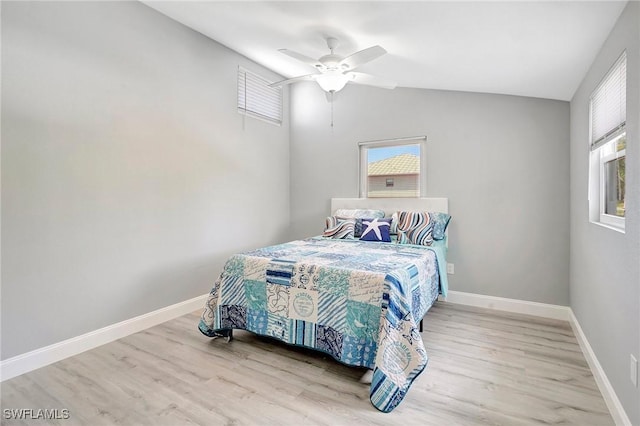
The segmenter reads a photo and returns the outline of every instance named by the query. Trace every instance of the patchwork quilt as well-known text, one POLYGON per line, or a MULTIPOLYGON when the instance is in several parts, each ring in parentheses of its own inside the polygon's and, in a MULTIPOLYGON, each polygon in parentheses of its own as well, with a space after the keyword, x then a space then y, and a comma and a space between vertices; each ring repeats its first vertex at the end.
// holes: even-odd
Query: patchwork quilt
POLYGON ((227 261, 208 298, 199 326, 201 332, 211 338, 228 329, 242 329, 281 340, 287 343, 320 350, 348 365, 368 367, 374 370, 369 399, 378 410, 385 412, 392 411, 403 399, 413 381, 424 369, 428 360, 417 324, 438 296, 442 271, 436 255, 437 250, 431 247, 330 239, 316 237, 269 247, 233 256, 227 261))

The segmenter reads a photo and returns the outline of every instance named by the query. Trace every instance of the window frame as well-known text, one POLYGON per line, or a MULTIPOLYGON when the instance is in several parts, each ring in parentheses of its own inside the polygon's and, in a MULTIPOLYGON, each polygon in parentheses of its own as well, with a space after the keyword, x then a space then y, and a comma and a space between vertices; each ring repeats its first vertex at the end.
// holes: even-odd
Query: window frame
POLYGON ((251 117, 274 125, 281 126, 283 121, 283 90, 281 86, 269 87, 273 82, 260 75, 241 66, 238 66, 237 79, 237 110, 241 115, 251 117), (248 91, 248 87, 254 87, 253 99, 260 98, 257 104, 247 106, 248 91), (275 102, 277 113, 272 115, 269 111, 260 108, 260 105, 266 105, 265 102, 275 102), (269 93, 276 95, 272 99, 268 98, 269 93), (246 78, 251 77, 251 82, 246 78))
MULTIPOLYGON (((626 148, 620 151, 616 151, 615 147, 607 153, 612 144, 616 144, 620 138, 626 137, 626 82, 627 78, 626 67, 626 50, 619 56, 593 91, 589 99, 589 171, 588 175, 589 183, 588 188, 589 218, 590 222, 624 233, 626 221, 624 217, 614 215, 606 213, 607 176, 605 169, 607 162, 621 158, 625 158, 625 168, 626 166, 626 148), (601 96, 603 88, 610 87, 610 79, 615 78, 621 67, 624 67, 624 77, 619 83, 625 87, 621 92, 620 103, 624 94, 624 104, 615 105, 611 103, 605 104, 605 106, 624 108, 624 117, 614 126, 595 140, 594 129, 594 100, 601 96)), ((623 111, 621 108, 613 111, 623 111)), ((603 114, 612 112, 608 110, 603 114)), ((603 113, 600 108, 598 112, 603 113)), ((625 195, 627 191, 625 187, 625 195)))
POLYGON ((597 149, 597 153, 599 166, 599 179, 600 183, 599 194, 599 221, 604 224, 612 226, 623 230, 625 226, 625 217, 608 214, 606 213, 607 175, 605 169, 606 165, 608 162, 623 158, 626 160, 626 148, 619 151, 613 150, 613 152, 605 154, 605 148, 611 145, 615 145, 621 137, 626 137, 626 132, 623 132, 597 149))
POLYGON ((415 197, 396 197, 399 198, 418 198, 426 196, 427 179, 426 156, 426 146, 427 136, 410 137, 370 141, 358 142, 359 156, 358 170, 359 192, 359 198, 370 198, 368 195, 368 149, 373 148, 380 148, 401 146, 410 145, 419 145, 420 149, 420 175, 418 181, 418 195, 415 197))

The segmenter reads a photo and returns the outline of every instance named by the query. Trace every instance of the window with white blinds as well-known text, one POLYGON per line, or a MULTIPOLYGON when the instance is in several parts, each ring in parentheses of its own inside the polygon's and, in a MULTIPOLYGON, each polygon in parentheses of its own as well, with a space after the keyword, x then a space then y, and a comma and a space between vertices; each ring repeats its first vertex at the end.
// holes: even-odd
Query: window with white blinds
POLYGON ((624 232, 626 211, 626 111, 626 52, 623 52, 594 91, 590 99, 590 145, 591 149, 589 175, 589 211, 590 221, 624 232))
POLYGON ((281 87, 269 87, 270 81, 256 74, 241 67, 238 67, 238 112, 256 118, 279 125, 282 123, 282 91, 281 87))
POLYGON ((591 116, 591 149, 594 150, 617 137, 624 132, 624 128, 626 123, 626 51, 622 54, 593 93, 590 100, 591 116))

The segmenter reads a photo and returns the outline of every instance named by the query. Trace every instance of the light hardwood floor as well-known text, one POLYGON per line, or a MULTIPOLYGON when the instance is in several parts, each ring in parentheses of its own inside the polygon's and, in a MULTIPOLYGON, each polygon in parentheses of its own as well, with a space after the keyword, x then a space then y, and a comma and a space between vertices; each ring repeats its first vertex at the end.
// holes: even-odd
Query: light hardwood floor
MULTIPOLYGON (((418 377, 401 405, 389 414, 380 413, 369 403, 367 386, 358 382, 364 370, 347 367, 321 354, 289 346, 237 330, 233 342, 208 339, 197 330, 199 312, 190 314, 2 383, 1 405, 3 410, 18 408, 53 408, 69 410, 70 419, 49 422, 34 420, 29 424, 216 425, 301 425, 397 425, 546 424, 609 425, 613 422, 568 323, 528 316, 505 313, 438 302, 426 316, 423 336, 429 357, 427 369, 418 377)), ((3 416, 2 424, 22 424, 3 416)))

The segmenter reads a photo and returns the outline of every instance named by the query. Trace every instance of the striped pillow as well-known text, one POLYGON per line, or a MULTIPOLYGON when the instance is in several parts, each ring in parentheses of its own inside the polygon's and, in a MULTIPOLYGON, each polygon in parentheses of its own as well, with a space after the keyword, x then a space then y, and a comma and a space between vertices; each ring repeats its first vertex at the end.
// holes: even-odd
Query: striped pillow
POLYGON ((397 226, 398 234, 398 244, 410 244, 430 246, 433 242, 433 222, 429 213, 427 212, 413 212, 401 211, 398 215, 398 222, 397 226))
POLYGON ((339 218, 335 216, 327 217, 326 222, 325 230, 323 236, 327 238, 340 239, 350 239, 354 238, 355 223, 355 219, 347 219, 339 218))

